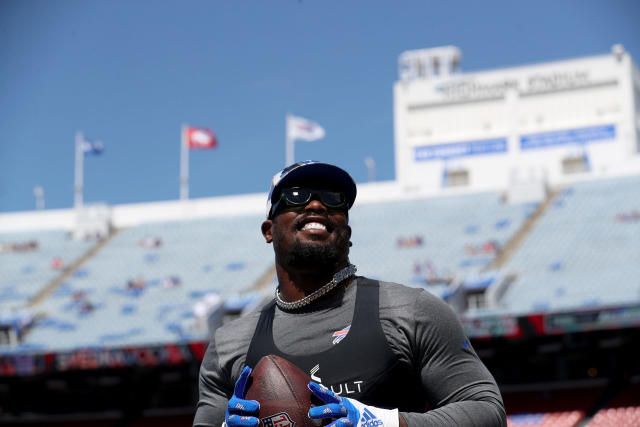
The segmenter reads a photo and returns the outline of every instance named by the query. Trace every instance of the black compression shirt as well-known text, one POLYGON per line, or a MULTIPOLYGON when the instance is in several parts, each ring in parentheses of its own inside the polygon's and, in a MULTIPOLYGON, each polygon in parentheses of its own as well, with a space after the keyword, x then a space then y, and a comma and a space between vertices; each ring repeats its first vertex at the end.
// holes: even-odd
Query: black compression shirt
MULTIPOLYGON (((407 404, 391 401, 391 406, 399 407, 409 427, 454 425, 469 426, 505 426, 506 420, 502 399, 493 378, 474 352, 455 314, 446 303, 426 291, 386 282, 379 282, 378 324, 370 327, 381 331, 388 351, 404 375, 414 373, 415 381, 408 383, 406 390, 398 390, 397 396, 407 395, 407 404), (416 406, 432 409, 419 411, 416 406), (417 395, 423 402, 414 402, 417 395)), ((271 341, 278 353, 294 360, 317 379, 322 379, 322 363, 317 369, 309 355, 342 353, 336 350, 341 346, 348 350, 350 333, 354 339, 367 339, 354 313, 357 304, 370 303, 357 295, 363 293, 357 290, 369 280, 359 278, 335 294, 321 299, 309 307, 292 312, 282 311, 270 303, 272 339, 261 332, 262 343, 256 351, 256 327, 259 323, 261 312, 256 312, 228 324, 217 330, 207 349, 200 371, 200 399, 193 426, 220 426, 223 421, 227 400, 231 396, 235 382, 245 364, 254 361, 264 352, 274 353, 263 343, 271 341), (251 346, 251 355, 246 358, 251 346)), ((353 394, 358 384, 352 384, 354 377, 342 380, 333 378, 335 390, 374 406, 386 407, 383 396, 369 396, 365 393, 353 394), (343 384, 351 385, 350 389, 337 390, 343 384)), ((345 357, 345 364, 357 364, 357 358, 345 357)), ((348 365, 340 371, 349 372, 348 365)))

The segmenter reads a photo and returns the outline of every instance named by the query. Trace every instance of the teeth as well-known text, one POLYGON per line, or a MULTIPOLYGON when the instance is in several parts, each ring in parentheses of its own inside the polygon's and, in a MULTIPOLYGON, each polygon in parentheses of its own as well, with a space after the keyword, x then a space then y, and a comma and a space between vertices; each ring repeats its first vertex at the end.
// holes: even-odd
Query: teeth
POLYGON ((326 228, 325 225, 322 224, 317 222, 312 222, 305 224, 302 230, 310 230, 314 229, 321 230, 325 230, 326 232, 326 228))

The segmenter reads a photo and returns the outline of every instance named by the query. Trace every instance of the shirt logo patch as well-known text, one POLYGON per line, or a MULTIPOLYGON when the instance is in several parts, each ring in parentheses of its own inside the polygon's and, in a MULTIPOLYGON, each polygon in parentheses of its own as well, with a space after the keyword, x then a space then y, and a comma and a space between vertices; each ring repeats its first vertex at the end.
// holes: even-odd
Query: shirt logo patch
POLYGON ((261 419, 264 427, 295 427, 295 422, 291 418, 286 412, 281 412, 261 419))
POLYGON ((333 340, 333 345, 337 344, 343 340, 347 335, 350 329, 351 325, 348 325, 348 326, 341 330, 337 331, 332 334, 333 340))

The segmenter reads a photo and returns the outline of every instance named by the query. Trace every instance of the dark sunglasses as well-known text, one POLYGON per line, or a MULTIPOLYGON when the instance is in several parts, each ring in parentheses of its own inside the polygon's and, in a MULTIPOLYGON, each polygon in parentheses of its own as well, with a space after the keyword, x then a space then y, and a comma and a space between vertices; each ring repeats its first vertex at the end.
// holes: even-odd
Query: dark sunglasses
POLYGON ((305 206, 314 198, 320 201, 325 207, 333 209, 348 209, 348 203, 344 193, 335 191, 319 190, 297 187, 293 188, 286 188, 281 191, 280 198, 273 206, 272 211, 272 215, 276 213, 281 203, 283 203, 287 206, 292 207, 301 207, 305 206))

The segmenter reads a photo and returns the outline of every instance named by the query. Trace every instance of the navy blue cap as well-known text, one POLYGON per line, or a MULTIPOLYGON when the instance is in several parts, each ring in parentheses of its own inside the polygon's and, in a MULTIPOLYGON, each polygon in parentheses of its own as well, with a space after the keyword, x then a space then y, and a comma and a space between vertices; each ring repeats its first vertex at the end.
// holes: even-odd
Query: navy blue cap
POLYGON ((348 210, 352 207, 356 198, 357 190, 355 182, 351 176, 344 170, 332 164, 317 161, 309 160, 293 164, 276 173, 272 179, 266 206, 266 214, 267 218, 271 217, 273 205, 273 200, 279 200, 282 188, 299 187, 308 187, 314 189, 331 190, 335 190, 343 192, 348 202, 348 210))

